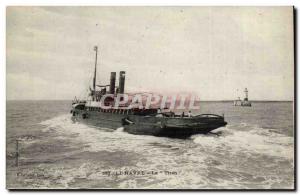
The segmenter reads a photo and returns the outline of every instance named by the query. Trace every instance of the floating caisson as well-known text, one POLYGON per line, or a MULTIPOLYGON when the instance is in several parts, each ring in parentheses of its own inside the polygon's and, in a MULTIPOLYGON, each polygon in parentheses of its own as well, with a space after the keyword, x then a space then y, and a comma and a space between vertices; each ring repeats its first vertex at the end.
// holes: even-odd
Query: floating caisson
POLYGON ((160 108, 133 107, 133 108, 127 105, 123 105, 116 108, 114 105, 119 95, 125 93, 125 71, 119 71, 119 85, 115 87, 116 79, 116 72, 111 72, 110 81, 110 85, 96 85, 97 47, 95 47, 96 54, 95 69, 93 81, 93 89, 90 88, 89 99, 81 101, 77 100, 73 101, 71 113, 75 119, 87 123, 89 123, 96 126, 116 129, 123 126, 125 131, 132 134, 162 136, 182 138, 188 137, 194 134, 207 133, 213 130, 226 125, 226 123, 223 116, 212 114, 203 114, 194 116, 190 115, 183 115, 185 114, 178 115, 173 112, 161 112, 160 108), (106 97, 104 102, 99 101, 105 96, 106 97), (108 90, 105 88, 109 87, 108 90))

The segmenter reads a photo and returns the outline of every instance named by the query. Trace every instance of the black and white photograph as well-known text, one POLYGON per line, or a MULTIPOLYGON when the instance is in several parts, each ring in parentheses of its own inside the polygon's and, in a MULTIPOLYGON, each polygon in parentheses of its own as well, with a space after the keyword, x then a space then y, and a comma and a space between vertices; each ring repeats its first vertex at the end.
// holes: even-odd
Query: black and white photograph
POLYGON ((295 83, 296 77, 295 52, 295 8, 291 6, 6 6, 6 13, 6 158, 6 190, 72 190, 76 189, 99 190, 295 190, 295 139, 295 83))

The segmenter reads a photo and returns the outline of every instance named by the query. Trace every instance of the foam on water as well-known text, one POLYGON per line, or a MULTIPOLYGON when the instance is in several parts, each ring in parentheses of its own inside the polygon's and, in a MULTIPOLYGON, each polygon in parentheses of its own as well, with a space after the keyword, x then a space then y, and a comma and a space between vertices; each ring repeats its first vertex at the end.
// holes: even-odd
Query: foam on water
MULTIPOLYGON (((116 152, 134 154, 137 158, 134 165, 130 165, 118 167, 111 165, 103 164, 100 159, 96 164, 88 159, 77 168, 60 169, 59 175, 65 175, 58 180, 64 186, 68 186, 72 183, 81 178, 93 181, 98 181, 104 183, 114 183, 113 187, 124 188, 254 188, 250 186, 265 188, 284 182, 285 178, 272 171, 280 166, 275 164, 285 160, 293 164, 293 138, 282 134, 279 134, 270 129, 263 129, 252 125, 244 124, 240 124, 240 126, 229 126, 215 130, 221 135, 195 135, 188 139, 184 140, 150 136, 134 135, 124 132, 122 127, 114 131, 101 128, 95 127, 72 121, 70 115, 63 115, 41 122, 45 127, 42 131, 50 133, 60 139, 72 140, 72 143, 82 143, 89 147, 83 147, 82 151, 94 153, 97 152, 116 152), (177 175, 167 175, 163 174, 155 175, 149 175, 141 177, 118 176, 114 177, 104 177, 99 170, 115 170, 137 170, 156 171, 161 172, 166 171, 176 171, 177 175), (270 168, 265 157, 260 158, 261 154, 270 158, 270 168), (240 163, 240 159, 248 158, 249 162, 240 163)), ((288 174, 293 171, 289 170, 288 174)))
MULTIPOLYGON (((70 115, 64 115, 45 121, 40 124, 47 125, 43 131, 51 131, 55 130, 57 133, 64 134, 77 134, 78 136, 74 138, 80 142, 88 142, 91 147, 87 149, 92 152, 96 152, 100 150, 105 150, 114 151, 115 149, 136 150, 142 149, 135 146, 140 144, 144 144, 148 142, 156 142, 154 141, 164 142, 171 141, 167 138, 160 138, 152 136, 142 136, 129 134, 123 131, 122 127, 116 130, 112 131, 107 131, 103 128, 98 128, 90 126, 77 122, 72 122, 70 115)), ((69 139, 67 136, 64 138, 69 139)))
MULTIPOLYGON (((227 127, 220 128, 216 131, 222 132, 220 136, 212 135, 195 135, 191 137, 194 143, 198 144, 204 147, 209 147, 212 151, 219 147, 226 147, 227 150, 234 153, 239 151, 263 154, 291 159, 293 158, 293 138, 282 134, 276 133, 269 129, 265 129, 245 124, 241 126, 249 126, 248 131, 235 129, 229 126, 227 127)), ((173 148, 181 145, 177 143, 183 143, 176 139, 164 138, 149 136, 132 135, 124 132, 122 127, 112 132, 103 130, 85 125, 81 123, 72 121, 69 115, 63 115, 43 122, 40 124, 48 126, 43 131, 52 131, 55 129, 56 133, 67 134, 79 134, 75 139, 82 142, 87 142, 90 146, 89 151, 110 150, 120 149, 131 150, 143 150, 143 148, 137 147, 141 144, 144 145, 148 143, 157 142, 161 144, 172 144, 173 148)))
MULTIPOLYGON (((144 161, 136 161, 136 167, 122 167, 122 170, 127 169, 127 170, 140 168, 142 170, 155 170, 153 171, 162 170, 160 171, 166 170, 170 171, 179 170, 179 171, 189 173, 189 171, 181 168, 182 166, 179 161, 184 161, 185 165, 190 166, 196 161, 199 163, 198 167, 201 167, 205 157, 201 156, 195 157, 184 153, 177 157, 177 150, 186 147, 190 141, 150 136, 133 135, 125 132, 120 128, 112 132, 103 131, 103 129, 94 128, 80 123, 73 123, 68 115, 64 115, 42 122, 41 124, 46 126, 44 131, 57 131, 55 133, 69 135, 77 134, 77 137, 73 138, 78 142, 82 142, 87 143, 90 147, 83 149, 90 152, 108 151, 110 152, 121 151, 132 152, 139 155, 142 158, 147 159, 144 161), (170 154, 166 154, 166 150, 170 154)), ((126 180, 126 181, 120 183, 120 186, 131 186, 135 184, 133 183, 126 180)), ((160 175, 160 180, 166 180, 172 178, 171 176, 160 175)), ((101 178, 104 176, 97 174, 92 174, 91 177, 94 178, 98 176, 101 178)), ((170 182, 170 188, 174 183, 176 181, 169 180, 167 181, 170 182)), ((158 185, 155 181, 154 184, 147 186, 158 185)), ((67 135, 64 139, 69 139, 67 135)), ((151 180, 157 181, 155 178, 151 180)), ((94 165, 90 165, 91 168, 94 165)))
POLYGON ((201 189, 210 188, 214 189, 223 188, 255 189, 260 188, 292 188, 294 182, 293 135, 293 108, 292 103, 256 103, 251 109, 232 107, 232 103, 210 102, 202 103, 202 113, 221 113, 225 110, 228 127, 216 129, 217 135, 195 135, 188 139, 174 139, 159 137, 129 134, 121 128, 114 130, 92 126, 73 121, 70 114, 62 115, 60 113, 68 113, 70 108, 69 102, 31 102, 13 102, 7 106, 7 185, 16 188, 131 188, 192 188, 201 189), (168 175, 164 174, 139 176, 122 175, 106 176, 102 171, 125 171, 123 170, 162 171, 175 171, 178 175, 168 175), (18 169, 14 165, 15 139, 20 138, 20 163, 18 169))
POLYGON ((211 148, 213 150, 219 147, 225 147, 230 151, 234 153, 241 151, 245 152, 256 153, 274 156, 281 157, 288 159, 293 159, 293 150, 294 152, 293 143, 293 138, 282 134, 276 133, 271 130, 257 127, 252 127, 247 131, 241 131, 236 129, 232 129, 230 126, 217 129, 222 132, 222 136, 210 135, 196 135, 192 137, 193 141, 198 144, 202 146, 211 148))

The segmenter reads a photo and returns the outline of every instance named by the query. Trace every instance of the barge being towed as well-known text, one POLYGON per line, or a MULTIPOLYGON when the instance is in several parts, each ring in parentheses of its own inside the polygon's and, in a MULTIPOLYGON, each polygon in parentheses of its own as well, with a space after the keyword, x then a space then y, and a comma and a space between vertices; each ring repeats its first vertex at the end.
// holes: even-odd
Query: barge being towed
POLYGON ((76 120, 96 126, 100 127, 116 129, 122 127, 124 128, 124 131, 132 134, 145 135, 161 136, 181 138, 185 138, 195 134, 204 133, 204 134, 220 127, 226 126, 227 122, 226 123, 223 116, 212 114, 202 114, 194 116, 188 115, 177 115, 173 112, 161 112, 160 108, 131 107, 127 105, 121 105, 116 108, 115 106, 117 98, 120 94, 124 94, 125 90, 125 71, 120 71, 119 80, 119 86, 115 87, 116 77, 116 72, 111 72, 110 83, 109 85, 96 85, 97 55, 98 48, 96 46, 94 49, 96 53, 95 60, 95 66, 93 82, 93 87, 90 91, 89 98, 82 101, 78 100, 72 101, 72 117, 76 120), (96 89, 96 86, 100 87, 100 90, 96 89), (101 101, 105 95, 104 102, 101 101), (109 86, 109 90, 105 89, 109 86))

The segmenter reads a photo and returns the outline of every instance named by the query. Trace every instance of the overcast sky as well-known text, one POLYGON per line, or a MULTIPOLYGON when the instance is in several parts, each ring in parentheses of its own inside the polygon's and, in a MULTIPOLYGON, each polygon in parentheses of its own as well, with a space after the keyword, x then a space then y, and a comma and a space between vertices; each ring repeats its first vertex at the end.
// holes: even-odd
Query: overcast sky
POLYGON ((125 92, 151 91, 161 93, 188 92, 195 93, 203 100, 227 100, 234 99, 238 96, 243 97, 242 91, 246 86, 249 91, 249 98, 253 100, 292 100, 294 95, 293 32, 293 13, 292 7, 7 7, 7 91, 7 99, 73 99, 74 95, 84 97, 92 80, 95 53, 92 48, 97 44, 99 48, 98 63, 98 84, 108 84, 110 71, 126 70, 126 81, 125 92))

